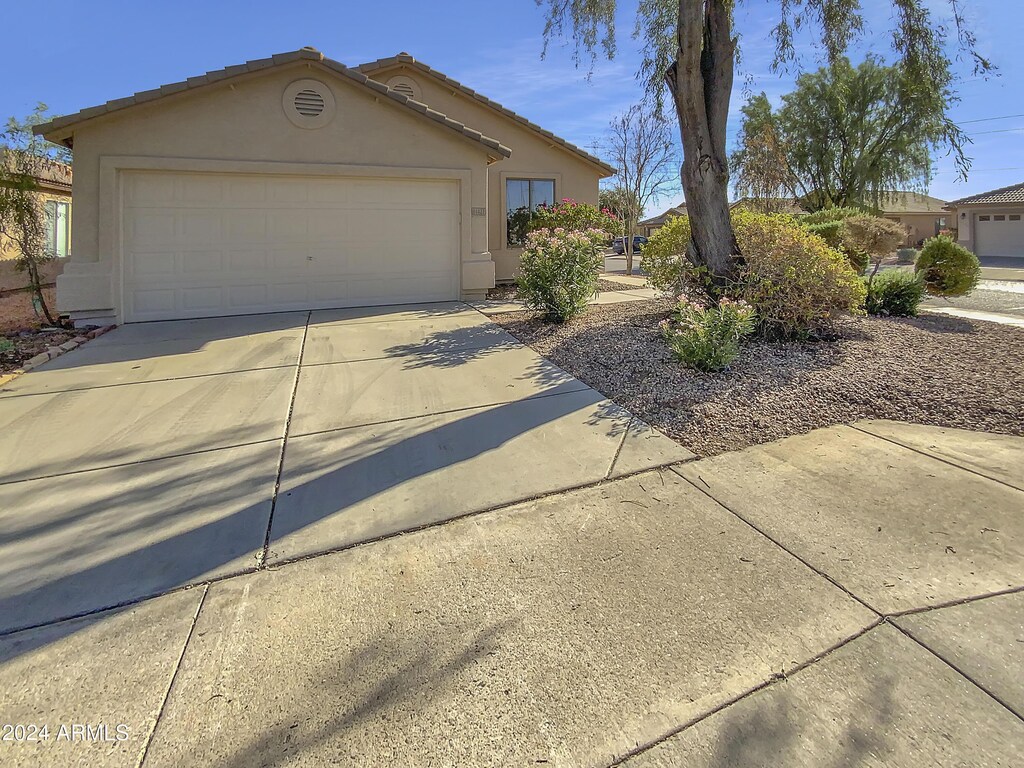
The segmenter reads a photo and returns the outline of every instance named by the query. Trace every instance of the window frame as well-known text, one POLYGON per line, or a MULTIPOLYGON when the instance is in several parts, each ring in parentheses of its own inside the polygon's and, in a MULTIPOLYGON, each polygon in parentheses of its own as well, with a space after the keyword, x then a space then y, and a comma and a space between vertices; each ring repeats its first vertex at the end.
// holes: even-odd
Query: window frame
MULTIPOLYGON (((560 199, 562 183, 561 173, 539 172, 503 172, 499 174, 501 210, 505 213, 501 218, 500 233, 501 250, 521 249, 523 244, 509 244, 508 213, 508 181, 545 181, 553 183, 552 192, 552 203, 557 203, 560 199)), ((532 183, 530 194, 532 200, 532 183)))
POLYGON ((49 199, 44 202, 44 208, 47 219, 46 248, 57 258, 66 258, 70 252, 70 202, 63 200, 49 199), (59 247, 57 242, 59 213, 63 208, 65 226, 62 247, 59 247))

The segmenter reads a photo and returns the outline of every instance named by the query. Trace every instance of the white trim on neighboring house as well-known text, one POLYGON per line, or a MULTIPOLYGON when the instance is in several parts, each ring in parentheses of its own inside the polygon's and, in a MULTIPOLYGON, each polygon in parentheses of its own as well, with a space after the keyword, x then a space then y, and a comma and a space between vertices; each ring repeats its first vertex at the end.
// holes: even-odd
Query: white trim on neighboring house
POLYGON ((171 157, 103 156, 100 160, 100 217, 109 220, 110 226, 100 228, 100 252, 111 254, 111 296, 116 298, 116 323, 125 323, 123 239, 123 194, 122 171, 153 171, 258 174, 274 174, 296 176, 327 176, 342 177, 453 180, 459 184, 459 292, 461 296, 465 269, 473 263, 471 213, 471 170, 319 163, 314 164, 304 163, 265 161, 219 160, 171 157))

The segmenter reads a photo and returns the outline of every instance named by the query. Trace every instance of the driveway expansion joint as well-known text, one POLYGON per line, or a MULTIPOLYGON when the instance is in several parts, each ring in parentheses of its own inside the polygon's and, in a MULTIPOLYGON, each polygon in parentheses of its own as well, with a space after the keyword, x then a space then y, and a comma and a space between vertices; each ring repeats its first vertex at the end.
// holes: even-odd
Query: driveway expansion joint
POLYGON ((257 557, 256 570, 261 569, 265 566, 271 538, 273 521, 281 484, 288 438, 293 415, 297 391, 302 369, 302 362, 311 319, 313 311, 308 311, 299 350, 288 408, 281 441, 281 449, 279 454, 274 486, 272 494, 270 512, 268 516, 267 528, 262 549, 257 557))
POLYGON ((136 764, 137 768, 141 767, 145 760, 157 728, 164 713, 169 698, 197 624, 210 587, 206 584, 202 586, 202 592, 190 626, 175 664, 166 689, 161 699, 159 708, 140 751, 136 764))

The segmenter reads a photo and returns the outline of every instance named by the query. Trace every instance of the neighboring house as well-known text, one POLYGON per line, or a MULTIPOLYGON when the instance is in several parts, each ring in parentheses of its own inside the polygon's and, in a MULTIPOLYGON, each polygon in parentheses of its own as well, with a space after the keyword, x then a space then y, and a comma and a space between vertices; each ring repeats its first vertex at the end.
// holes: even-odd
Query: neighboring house
POLYGON ((904 246, 917 246, 923 241, 937 235, 940 230, 947 228, 948 213, 945 209, 946 201, 916 192, 906 191, 883 192, 879 202, 882 216, 903 225, 907 233, 904 246))
MULTIPOLYGON (((70 251, 72 180, 72 167, 56 161, 49 161, 44 164, 41 171, 35 179, 38 189, 37 193, 43 202, 47 215, 47 247, 59 258, 66 257, 70 251)), ((16 259, 20 254, 16 245, 0 233, 0 260, 16 259)))
POLYGON ((683 203, 678 206, 671 208, 660 214, 654 217, 638 222, 637 227, 638 234, 649 237, 666 223, 669 219, 681 216, 686 215, 686 204, 683 203))
POLYGON ((483 297, 496 280, 513 278, 520 250, 507 237, 507 211, 568 197, 597 204, 599 180, 613 170, 594 157, 404 54, 352 69, 306 48, 204 74, 59 118, 35 129, 49 140, 74 147, 76 161, 74 254, 58 282, 58 307, 77 322, 136 321, 483 297))
POLYGON ((1024 257, 1024 182, 957 200, 948 205, 957 230, 959 243, 972 251, 980 257, 1024 257))

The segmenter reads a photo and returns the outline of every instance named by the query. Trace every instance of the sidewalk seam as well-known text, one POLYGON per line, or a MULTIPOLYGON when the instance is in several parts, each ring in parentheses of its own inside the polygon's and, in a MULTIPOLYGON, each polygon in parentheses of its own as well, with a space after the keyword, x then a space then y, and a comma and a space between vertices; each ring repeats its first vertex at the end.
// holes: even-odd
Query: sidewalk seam
POLYGON ((188 633, 183 644, 173 672, 148 735, 140 751, 136 764, 136 768, 141 768, 147 756, 155 734, 156 730, 166 708, 166 705, 181 667, 182 662, 195 630, 202 609, 211 586, 207 584, 202 587, 203 591, 198 604, 188 633))
POLYGON ((291 422, 293 417, 298 385, 301 377, 303 356, 312 314, 312 309, 307 314, 307 316, 295 369, 295 375, 281 442, 281 449, 279 455, 274 487, 272 493, 269 517, 262 549, 257 557, 256 570, 262 570, 265 566, 272 533, 272 528, 281 482, 291 422))
POLYGON ((793 552, 770 535, 717 498, 707 489, 702 487, 692 480, 683 475, 672 466, 672 471, 685 481, 752 529, 821 577, 828 581, 858 603, 881 619, 886 615, 855 594, 832 577, 802 557, 793 552))
POLYGON ((813 657, 797 665, 788 671, 776 674, 705 712, 691 718, 681 725, 670 730, 650 741, 634 748, 607 764, 607 768, 615 768, 624 764, 635 757, 654 748, 718 713, 759 692, 782 682, 816 664, 828 656, 868 633, 882 624, 884 619, 879 617, 852 635, 831 646, 813 657))
POLYGON ((876 434, 857 426, 855 422, 846 425, 870 437, 876 438, 934 460, 975 475, 982 478, 999 484, 1018 492, 1024 493, 1021 489, 997 478, 982 474, 976 470, 956 463, 950 460, 898 441, 894 439, 876 434))

